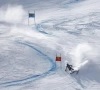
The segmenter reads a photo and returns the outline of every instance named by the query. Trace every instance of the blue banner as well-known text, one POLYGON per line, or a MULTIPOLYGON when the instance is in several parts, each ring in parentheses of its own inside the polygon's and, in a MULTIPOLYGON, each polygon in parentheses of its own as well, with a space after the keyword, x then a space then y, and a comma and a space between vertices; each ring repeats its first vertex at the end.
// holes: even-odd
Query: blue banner
POLYGON ((35 14, 33 13, 29 13, 29 19, 30 17, 35 18, 35 14))

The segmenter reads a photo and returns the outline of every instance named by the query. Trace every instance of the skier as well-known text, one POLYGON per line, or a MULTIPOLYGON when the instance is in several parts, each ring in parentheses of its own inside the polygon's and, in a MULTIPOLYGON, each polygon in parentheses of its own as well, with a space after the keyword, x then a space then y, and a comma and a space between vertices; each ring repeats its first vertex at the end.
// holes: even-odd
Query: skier
POLYGON ((73 69, 73 66, 67 63, 65 71, 67 71, 67 67, 69 70, 70 72, 71 70, 70 74, 74 73, 75 71, 77 75, 79 71, 80 70, 77 70, 73 69))
POLYGON ((67 71, 67 67, 69 70, 69 72, 70 70, 72 74, 74 70, 72 67, 72 65, 70 65, 67 63, 65 71, 67 71))

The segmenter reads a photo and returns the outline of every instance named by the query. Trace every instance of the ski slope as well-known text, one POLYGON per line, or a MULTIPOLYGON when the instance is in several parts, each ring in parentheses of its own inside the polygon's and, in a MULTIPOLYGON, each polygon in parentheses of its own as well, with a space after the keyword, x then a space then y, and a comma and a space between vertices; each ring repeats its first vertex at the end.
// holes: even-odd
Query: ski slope
POLYGON ((100 50, 100 39, 99 41, 100 35, 100 1, 98 0, 67 0, 63 1, 59 0, 49 0, 51 1, 43 0, 9 0, 7 1, 0 1, 0 48, 1 46, 0 55, 0 90, 100 90, 100 54, 99 56, 100 50), (74 73, 75 74, 69 74, 69 71, 65 72, 65 66, 67 62, 73 65, 75 69, 79 69, 80 70, 78 75, 74 73), (34 18, 29 18, 29 26, 28 23, 28 12, 34 12, 35 9, 35 16, 36 26, 34 23, 34 18), (60 55, 61 53, 62 58, 62 62, 55 62, 55 60, 56 54, 60 55))

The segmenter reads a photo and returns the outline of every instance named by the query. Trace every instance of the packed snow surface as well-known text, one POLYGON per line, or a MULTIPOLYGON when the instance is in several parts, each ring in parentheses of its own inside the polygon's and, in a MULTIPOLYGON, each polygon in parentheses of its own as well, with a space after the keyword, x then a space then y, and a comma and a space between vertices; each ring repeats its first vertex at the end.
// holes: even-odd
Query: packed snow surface
POLYGON ((1 46, 0 53, 0 90, 100 90, 100 0, 44 0, 0 0, 0 48, 1 46), (66 63, 72 64, 75 70, 79 70, 78 74, 75 73, 71 74, 68 70, 65 72, 66 63), (35 13, 35 18, 28 18, 28 13, 35 13), (61 55, 62 61, 55 61, 56 55, 59 56, 61 55))

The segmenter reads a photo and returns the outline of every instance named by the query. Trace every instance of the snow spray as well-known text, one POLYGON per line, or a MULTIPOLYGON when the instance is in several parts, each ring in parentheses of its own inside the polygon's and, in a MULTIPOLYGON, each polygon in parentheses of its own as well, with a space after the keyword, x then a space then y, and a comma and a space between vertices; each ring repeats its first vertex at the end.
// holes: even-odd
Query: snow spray
POLYGON ((83 66, 88 63, 88 56, 90 56, 92 51, 93 51, 93 50, 92 46, 87 43, 80 43, 82 44, 78 44, 76 48, 73 50, 72 49, 71 56, 72 62, 73 66, 74 66, 79 69, 82 65, 83 66))

